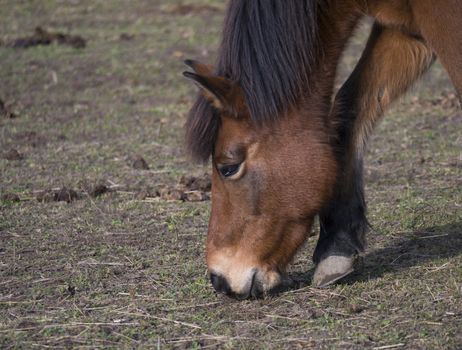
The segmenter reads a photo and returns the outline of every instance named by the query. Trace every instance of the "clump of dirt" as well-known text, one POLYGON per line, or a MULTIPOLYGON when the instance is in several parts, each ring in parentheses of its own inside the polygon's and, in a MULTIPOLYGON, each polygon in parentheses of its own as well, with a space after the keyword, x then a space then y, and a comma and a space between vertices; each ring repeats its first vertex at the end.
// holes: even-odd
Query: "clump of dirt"
POLYGON ((76 287, 72 285, 68 285, 66 289, 67 294, 72 297, 75 296, 76 292, 76 287))
POLYGON ((134 34, 125 33, 121 33, 119 36, 119 40, 124 41, 129 41, 133 40, 135 36, 134 35, 134 34))
POLYGON ((55 192, 52 190, 43 190, 45 191, 40 191, 36 196, 37 201, 41 203, 49 203, 55 201, 55 192))
POLYGON ((67 187, 62 187, 55 195, 55 201, 64 201, 68 203, 69 203, 80 198, 80 196, 75 190, 66 188, 67 187))
POLYGON ((8 118, 9 119, 13 119, 18 117, 17 114, 13 113, 10 109, 6 107, 5 103, 0 98, 0 117, 8 118))
POLYGON ((35 148, 41 146, 43 146, 47 144, 47 139, 45 136, 41 135, 34 131, 23 131, 25 132, 20 132, 14 135, 15 140, 21 143, 29 145, 35 148))
POLYGON ((9 161, 16 161, 23 160, 24 158, 24 156, 15 149, 11 149, 9 150, 3 154, 3 158, 9 161))
POLYGON ((99 180, 95 182, 86 180, 82 180, 81 182, 80 180, 77 186, 81 192, 88 194, 90 197, 95 198, 99 197, 104 194, 113 191, 113 189, 103 180, 99 180))
POLYGON ((3 194, 2 193, 1 197, 0 197, 3 202, 10 202, 14 203, 16 202, 20 202, 20 196, 14 193, 8 192, 3 194))
POLYGON ((70 203, 81 198, 81 195, 77 191, 68 188, 64 186, 62 188, 55 190, 56 189, 41 191, 36 197, 37 201, 44 203, 64 201, 70 203))
POLYGON ((211 188, 211 178, 209 174, 205 173, 205 174, 199 177, 197 177, 190 175, 183 175, 180 179, 179 183, 184 186, 190 191, 199 191, 210 192, 211 188))
POLYGON ((440 97, 432 101, 435 105, 441 105, 442 108, 447 109, 457 108, 460 107, 460 101, 458 97, 455 93, 443 92, 440 97))
POLYGON ((180 15, 184 16, 190 14, 202 14, 215 13, 221 11, 220 8, 214 6, 208 5, 204 5, 182 4, 178 4, 176 5, 169 6, 162 11, 166 14, 180 15))
POLYGON ((444 109, 456 109, 461 107, 460 100, 455 92, 444 91, 440 95, 435 97, 431 99, 423 99, 416 96, 411 100, 412 104, 419 108, 423 106, 424 107, 428 107, 439 106, 444 109))
POLYGON ((210 194, 202 191, 185 191, 184 194, 184 198, 183 198, 185 201, 194 202, 209 200, 210 198, 210 194))
POLYGON ((141 170, 149 170, 149 167, 147 163, 144 158, 139 155, 138 155, 136 156, 135 156, 132 162, 132 166, 134 169, 141 170))
POLYGON ((80 198, 80 196, 76 191, 72 189, 68 189, 67 187, 63 187, 55 193, 55 201, 64 201, 68 203, 69 203, 80 198))
POLYGON ((142 191, 139 191, 134 194, 134 198, 137 200, 146 200, 146 198, 151 197, 155 197, 158 195, 151 195, 149 191, 145 190, 140 190, 142 191))
POLYGON ((34 33, 30 36, 17 39, 6 45, 16 48, 28 48, 41 45, 49 45, 53 43, 57 43, 61 45, 67 45, 77 49, 84 48, 86 47, 86 40, 80 36, 76 35, 71 35, 58 32, 51 32, 39 26, 40 27, 36 27, 34 33))
POLYGON ((110 190, 105 184, 101 183, 97 183, 89 192, 89 194, 90 196, 95 198, 101 196, 101 195, 106 193, 110 190))
POLYGON ((184 200, 184 192, 182 189, 178 188, 170 188, 166 187, 158 190, 158 195, 161 199, 166 200, 184 200))
MULTIPOLYGON (((174 186, 164 186, 157 189, 155 196, 163 200, 177 200, 193 202, 209 200, 210 198, 211 182, 211 178, 209 174, 205 174, 197 177, 196 176, 188 175, 182 176, 178 184, 174 186)), ((136 194, 137 199, 141 199, 143 200, 150 196, 148 192, 136 194)))

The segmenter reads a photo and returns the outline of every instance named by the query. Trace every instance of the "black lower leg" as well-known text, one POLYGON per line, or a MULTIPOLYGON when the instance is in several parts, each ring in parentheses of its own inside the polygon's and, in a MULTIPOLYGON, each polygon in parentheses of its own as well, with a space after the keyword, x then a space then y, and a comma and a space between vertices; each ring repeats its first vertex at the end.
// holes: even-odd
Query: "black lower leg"
POLYGON ((364 198, 362 175, 362 160, 358 160, 354 170, 348 178, 340 178, 337 185, 336 194, 328 206, 320 214, 320 236, 313 257, 314 262, 318 263, 328 256, 335 255, 350 257, 357 255, 364 252, 366 244, 365 235, 369 225, 366 218, 366 206, 364 198), (344 185, 343 181, 351 181, 352 183, 344 185))
POLYGON ((317 263, 329 256, 336 255, 352 257, 365 251, 365 234, 368 228, 368 223, 366 217, 366 205, 364 197, 363 174, 363 162, 362 153, 353 146, 354 128, 358 112, 355 107, 357 97, 355 94, 358 89, 355 79, 350 79, 344 85, 337 95, 334 110, 336 114, 338 136, 336 148, 337 152, 337 158, 340 170, 333 197, 328 205, 320 214, 320 236, 313 257, 314 262, 317 263))

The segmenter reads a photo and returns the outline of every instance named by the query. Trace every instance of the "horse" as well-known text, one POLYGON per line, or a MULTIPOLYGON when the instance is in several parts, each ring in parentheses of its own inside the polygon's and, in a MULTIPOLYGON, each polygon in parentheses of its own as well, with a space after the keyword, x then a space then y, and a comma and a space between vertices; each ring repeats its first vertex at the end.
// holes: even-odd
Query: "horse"
POLYGON ((388 106, 401 95, 426 71, 438 57, 448 73, 460 98, 462 84, 462 3, 457 0, 231 0, 227 8, 221 42, 214 67, 191 60, 184 61, 191 68, 182 74, 199 87, 199 93, 189 113, 185 126, 186 145, 194 159, 200 162, 212 161, 212 200, 206 247, 206 257, 209 276, 215 290, 240 299, 255 298, 271 293, 287 282, 285 270, 309 234, 315 218, 319 218, 320 233, 313 255, 315 267, 312 283, 313 287, 324 287, 332 284, 353 272, 355 259, 365 252, 368 227, 363 181, 363 158, 370 134, 388 106), (334 97, 334 82, 338 63, 345 45, 362 18, 367 16, 374 20, 367 43, 355 68, 334 97))

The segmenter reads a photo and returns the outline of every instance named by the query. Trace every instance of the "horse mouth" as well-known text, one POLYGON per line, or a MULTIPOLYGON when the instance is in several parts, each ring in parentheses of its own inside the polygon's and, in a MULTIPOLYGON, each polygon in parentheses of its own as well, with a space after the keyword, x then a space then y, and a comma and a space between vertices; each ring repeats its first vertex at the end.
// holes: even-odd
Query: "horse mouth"
POLYGON ((223 293, 229 297, 234 298, 238 300, 253 299, 257 299, 263 296, 264 292, 262 284, 258 279, 258 270, 253 270, 250 285, 245 293, 238 293, 233 291, 225 278, 221 276, 214 273, 210 273, 210 278, 212 285, 217 293, 223 293))
POLYGON ((238 300, 253 299, 260 299, 266 296, 275 296, 293 289, 298 287, 297 282, 293 280, 293 279, 286 275, 281 275, 281 281, 267 290, 265 290, 261 282, 258 278, 258 270, 253 275, 249 291, 245 294, 235 295, 238 300))
POLYGON ((262 297, 263 295, 263 290, 261 284, 258 280, 257 277, 257 273, 256 269, 253 273, 251 281, 250 287, 247 293, 239 294, 235 294, 234 297, 239 300, 252 299, 257 299, 262 297))
POLYGON ((266 290, 262 282, 259 277, 261 275, 258 270, 254 270, 248 287, 246 292, 242 293, 238 293, 232 290, 225 278, 214 273, 210 273, 210 280, 216 292, 224 294, 229 297, 239 300, 256 299, 260 299, 266 296, 273 296, 296 288, 297 284, 293 279, 286 275, 281 276, 281 281, 277 284, 266 290))
POLYGON ((228 288, 223 292, 229 297, 234 298, 238 300, 255 299, 261 298, 263 295, 263 289, 260 282, 258 280, 257 275, 258 271, 255 270, 252 275, 250 286, 247 292, 243 293, 237 293, 233 291, 229 288, 228 288))

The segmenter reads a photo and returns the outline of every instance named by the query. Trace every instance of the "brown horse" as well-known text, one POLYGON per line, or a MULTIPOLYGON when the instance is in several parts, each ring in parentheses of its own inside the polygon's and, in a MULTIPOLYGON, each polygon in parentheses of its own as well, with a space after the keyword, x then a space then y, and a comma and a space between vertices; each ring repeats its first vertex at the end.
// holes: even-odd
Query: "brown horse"
POLYGON ((201 92, 189 115, 186 125, 187 145, 196 159, 206 161, 212 156, 212 208, 207 239, 207 262, 212 284, 217 291, 241 298, 255 297, 275 289, 283 280, 284 270, 306 238, 316 215, 320 218, 320 236, 313 257, 316 267, 312 284, 319 287, 331 284, 352 271, 355 256, 364 252, 367 223, 362 179, 364 151, 371 131, 387 107, 430 67, 437 55, 447 70, 460 96, 462 89, 462 0, 232 0, 228 8, 216 70, 194 61, 185 61, 194 70, 183 74, 200 86, 201 92), (372 16, 375 20, 367 45, 357 66, 331 103, 335 75, 340 55, 359 20, 365 16, 372 16))

